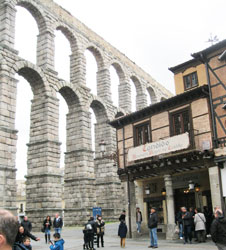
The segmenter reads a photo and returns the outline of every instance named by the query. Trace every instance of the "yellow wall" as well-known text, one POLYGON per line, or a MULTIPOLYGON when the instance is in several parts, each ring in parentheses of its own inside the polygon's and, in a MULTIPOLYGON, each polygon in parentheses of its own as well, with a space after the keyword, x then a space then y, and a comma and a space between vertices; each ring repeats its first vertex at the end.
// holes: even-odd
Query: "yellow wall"
POLYGON ((183 78, 184 76, 194 72, 197 72, 199 86, 201 86, 207 84, 207 80, 206 75, 205 66, 204 64, 200 64, 200 65, 195 66, 187 69, 183 72, 176 73, 174 76, 174 81, 175 85, 176 95, 179 94, 183 93, 185 91, 184 88, 184 83, 183 78))

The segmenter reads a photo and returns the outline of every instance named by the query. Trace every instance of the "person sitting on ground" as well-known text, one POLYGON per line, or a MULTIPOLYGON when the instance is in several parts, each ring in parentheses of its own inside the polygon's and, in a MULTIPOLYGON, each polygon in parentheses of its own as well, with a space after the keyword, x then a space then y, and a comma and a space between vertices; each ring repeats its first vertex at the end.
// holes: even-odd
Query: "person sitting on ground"
POLYGON ((23 226, 19 226, 19 228, 16 238, 15 242, 19 243, 23 243, 24 238, 27 237, 31 238, 33 240, 38 241, 41 239, 33 235, 28 231, 26 229, 25 230, 23 226))
POLYGON ((30 233, 32 230, 32 225, 30 221, 29 221, 27 216, 24 216, 24 218, 22 222, 21 221, 21 226, 23 226, 25 230, 29 231, 30 233))
POLYGON ((54 243, 53 244, 50 240, 50 249, 53 250, 64 250, 64 244, 65 242, 61 237, 59 233, 54 233, 53 235, 54 239, 54 243))
POLYGON ((0 210, 0 249, 3 250, 12 250, 17 233, 18 229, 18 222, 15 216, 12 215, 9 211, 5 210, 0 210))

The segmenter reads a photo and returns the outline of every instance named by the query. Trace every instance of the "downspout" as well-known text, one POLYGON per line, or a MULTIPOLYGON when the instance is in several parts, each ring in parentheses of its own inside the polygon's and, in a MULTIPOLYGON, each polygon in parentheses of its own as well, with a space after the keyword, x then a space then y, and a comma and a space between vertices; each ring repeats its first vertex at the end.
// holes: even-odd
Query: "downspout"
MULTIPOLYGON (((130 187, 129 174, 127 171, 127 184, 128 200, 128 208, 129 224, 129 238, 132 238, 131 221, 131 202, 130 191, 130 187)), ((123 125, 123 159, 124 169, 126 168, 126 164, 125 151, 125 130, 123 125)))

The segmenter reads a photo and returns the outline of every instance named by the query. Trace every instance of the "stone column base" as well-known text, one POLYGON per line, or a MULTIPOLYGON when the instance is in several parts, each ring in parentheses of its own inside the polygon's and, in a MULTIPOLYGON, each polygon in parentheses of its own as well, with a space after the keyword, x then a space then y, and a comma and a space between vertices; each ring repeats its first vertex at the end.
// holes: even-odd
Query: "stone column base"
POLYGON ((166 227, 167 225, 166 234, 166 240, 173 240, 177 238, 177 235, 175 233, 176 224, 167 224, 166 227))

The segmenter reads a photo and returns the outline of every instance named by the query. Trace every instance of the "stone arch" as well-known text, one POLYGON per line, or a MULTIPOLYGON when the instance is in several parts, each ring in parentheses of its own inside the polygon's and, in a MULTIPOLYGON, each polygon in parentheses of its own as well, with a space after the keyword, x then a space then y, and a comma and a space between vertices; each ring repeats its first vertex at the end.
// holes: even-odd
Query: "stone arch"
POLYGON ((96 46, 92 45, 88 45, 85 49, 84 51, 87 50, 91 52, 95 58, 97 63, 97 67, 98 71, 104 68, 104 58, 102 53, 96 46))
POLYGON ((43 11, 37 6, 36 7, 34 3, 31 3, 31 1, 21 0, 17 0, 16 5, 24 8, 33 16, 36 21, 39 31, 39 33, 46 29, 46 21, 44 17, 43 11))
POLYGON ((125 73, 123 68, 119 62, 114 61, 109 65, 112 66, 113 66, 117 73, 119 78, 120 83, 124 81, 125 79, 125 73))
POLYGON ((92 108, 95 114, 97 122, 100 123, 107 122, 109 119, 106 105, 98 98, 93 96, 93 97, 90 103, 90 108, 92 108))
POLYGON ((137 94, 136 92, 137 95, 142 94, 143 90, 142 92, 142 86, 140 80, 135 76, 133 75, 130 77, 133 82, 135 86, 136 90, 137 94))
POLYGON ((151 85, 150 87, 149 85, 147 88, 147 91, 149 95, 151 100, 151 104, 153 104, 157 102, 157 97, 155 92, 153 87, 152 89, 151 85))
POLYGON ((11 74, 14 75, 17 73, 25 78, 30 84, 34 95, 43 94, 50 94, 50 90, 47 79, 46 78, 44 74, 40 68, 27 61, 17 61, 13 66, 11 70, 11 74))

